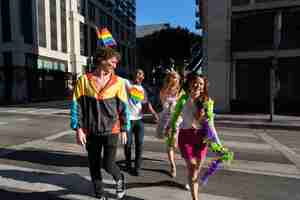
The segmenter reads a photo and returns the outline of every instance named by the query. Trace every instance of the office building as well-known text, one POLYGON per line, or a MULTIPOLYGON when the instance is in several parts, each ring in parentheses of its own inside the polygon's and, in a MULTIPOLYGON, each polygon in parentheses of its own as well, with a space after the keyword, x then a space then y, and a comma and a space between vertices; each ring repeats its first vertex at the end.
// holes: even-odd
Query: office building
POLYGON ((125 72, 132 71, 135 65, 135 37, 136 5, 135 0, 0 0, 0 103, 14 103, 35 101, 55 99, 59 99, 65 96, 68 89, 68 84, 86 70, 97 47, 96 27, 108 27, 118 44, 118 49, 122 55, 122 61, 121 65, 125 72))
POLYGON ((299 72, 300 54, 300 21, 298 20, 300 15, 300 0, 233 0, 229 1, 208 0, 208 58, 209 62, 208 73, 210 83, 210 93, 216 101, 216 107, 219 112, 249 112, 268 113, 270 110, 270 96, 274 94, 275 100, 275 113, 300 113, 300 110, 297 105, 300 101, 300 91, 298 88, 300 81, 297 77, 299 72))

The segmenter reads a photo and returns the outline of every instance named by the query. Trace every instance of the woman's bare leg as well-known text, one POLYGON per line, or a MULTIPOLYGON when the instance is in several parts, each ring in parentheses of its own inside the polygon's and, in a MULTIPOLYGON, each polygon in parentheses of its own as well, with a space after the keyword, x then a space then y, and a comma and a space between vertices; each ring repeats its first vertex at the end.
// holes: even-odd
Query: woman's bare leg
POLYGON ((199 160, 192 160, 190 161, 186 160, 187 164, 188 172, 188 178, 191 190, 190 190, 191 192, 192 200, 199 200, 199 175, 200 171, 203 161, 199 160))
POLYGON ((175 156, 175 152, 174 147, 169 146, 168 148, 167 146, 167 150, 168 158, 170 163, 170 167, 171 167, 170 173, 173 178, 176 177, 176 169, 175 156))

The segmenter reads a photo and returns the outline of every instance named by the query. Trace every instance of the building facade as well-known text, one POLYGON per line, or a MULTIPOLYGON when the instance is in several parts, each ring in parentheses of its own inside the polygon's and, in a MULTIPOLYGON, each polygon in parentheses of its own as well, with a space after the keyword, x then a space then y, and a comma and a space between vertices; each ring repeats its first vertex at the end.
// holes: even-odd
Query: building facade
POLYGON ((121 53, 122 57, 122 61, 121 65, 124 71, 132 71, 135 65, 135 45, 136 7, 135 0, 21 0, 0 0, 0 103, 14 103, 45 100, 61 98, 65 96, 71 81, 86 70, 97 47, 97 39, 94 27, 108 27, 118 44, 118 49, 121 53))
POLYGON ((225 1, 209 0, 208 5, 208 58, 209 62, 208 73, 209 79, 211 83, 210 88, 211 95, 216 99, 217 109, 221 112, 249 112, 268 113, 270 110, 270 97, 274 97, 275 107, 275 113, 288 113, 299 114, 300 90, 297 88, 300 83, 300 79, 298 78, 300 58, 300 21, 298 20, 300 16, 300 0, 231 0, 225 1))

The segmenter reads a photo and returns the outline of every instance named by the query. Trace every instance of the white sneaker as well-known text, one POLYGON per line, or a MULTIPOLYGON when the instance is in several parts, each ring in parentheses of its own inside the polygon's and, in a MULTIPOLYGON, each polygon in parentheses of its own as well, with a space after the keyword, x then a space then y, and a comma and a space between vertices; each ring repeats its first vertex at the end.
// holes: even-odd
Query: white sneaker
POLYGON ((185 188, 188 192, 189 191, 191 190, 189 184, 185 184, 185 188))
POLYGON ((124 174, 121 174, 121 179, 116 182, 116 191, 117 199, 122 199, 124 197, 126 193, 125 180, 124 174))

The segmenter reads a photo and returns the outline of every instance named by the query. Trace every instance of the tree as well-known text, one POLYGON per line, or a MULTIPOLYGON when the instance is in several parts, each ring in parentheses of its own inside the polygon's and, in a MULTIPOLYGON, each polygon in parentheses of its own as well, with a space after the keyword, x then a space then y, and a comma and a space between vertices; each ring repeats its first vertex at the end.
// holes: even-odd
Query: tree
POLYGON ((200 36, 188 31, 189 30, 185 28, 178 27, 174 28, 163 29, 145 37, 138 40, 139 50, 139 55, 147 60, 151 60, 153 64, 157 66, 161 65, 164 67, 169 67, 171 58, 175 61, 175 66, 183 66, 185 60, 190 60, 192 55, 191 54, 191 49, 195 47, 195 44, 201 45, 201 38, 200 36))

